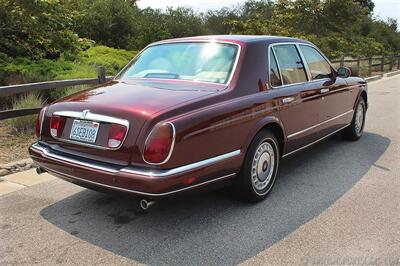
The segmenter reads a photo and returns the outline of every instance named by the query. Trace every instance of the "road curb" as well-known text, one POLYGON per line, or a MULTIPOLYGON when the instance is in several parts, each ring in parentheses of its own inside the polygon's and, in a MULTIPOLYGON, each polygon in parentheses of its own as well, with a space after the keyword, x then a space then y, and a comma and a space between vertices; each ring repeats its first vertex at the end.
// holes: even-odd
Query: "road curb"
POLYGON ((391 77, 397 75, 399 75, 400 74, 400 70, 396 70, 398 71, 394 71, 392 72, 386 73, 386 77, 391 77))
POLYGON ((21 160, 5 164, 0 164, 0 177, 5 176, 19 172, 20 172, 32 169, 30 168, 35 168, 35 165, 32 159, 25 159, 21 160))

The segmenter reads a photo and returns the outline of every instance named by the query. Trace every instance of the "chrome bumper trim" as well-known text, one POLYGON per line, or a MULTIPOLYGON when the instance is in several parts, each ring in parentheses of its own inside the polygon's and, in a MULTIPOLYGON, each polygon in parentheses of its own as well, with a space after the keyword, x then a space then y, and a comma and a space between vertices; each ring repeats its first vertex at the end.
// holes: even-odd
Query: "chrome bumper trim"
POLYGON ((236 173, 232 173, 227 175, 210 180, 200 183, 183 188, 163 193, 150 193, 139 191, 112 186, 92 181, 80 178, 53 170, 43 167, 43 168, 51 174, 53 174, 60 177, 60 178, 64 178, 76 180, 80 181, 84 183, 87 183, 119 191, 132 193, 150 197, 165 196, 176 193, 191 189, 211 183, 236 175, 236 173))
POLYGON ((193 163, 175 168, 163 170, 144 169, 144 170, 132 167, 133 166, 124 167, 120 169, 103 166, 99 164, 90 163, 71 158, 53 153, 49 148, 44 147, 38 143, 34 143, 31 147, 34 151, 41 153, 43 157, 50 159, 54 159, 60 161, 75 164, 81 166, 103 171, 113 174, 121 173, 134 174, 143 176, 156 177, 162 177, 169 176, 182 173, 211 165, 218 162, 240 155, 240 150, 238 150, 224 154, 204 160, 193 163))

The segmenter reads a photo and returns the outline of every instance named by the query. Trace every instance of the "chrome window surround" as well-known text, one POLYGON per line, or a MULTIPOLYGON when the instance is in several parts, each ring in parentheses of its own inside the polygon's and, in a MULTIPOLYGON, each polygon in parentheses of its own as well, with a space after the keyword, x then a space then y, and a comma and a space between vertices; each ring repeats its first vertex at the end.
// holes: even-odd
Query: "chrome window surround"
POLYGON ((90 163, 75 159, 53 153, 49 148, 39 144, 40 143, 35 143, 30 147, 35 151, 41 153, 43 157, 73 164, 106 172, 113 174, 123 173, 139 175, 143 176, 156 177, 166 177, 187 172, 193 170, 208 166, 227 159, 232 158, 241 154, 241 150, 237 150, 214 157, 203 160, 193 163, 181 166, 175 168, 162 170, 152 169, 140 169, 130 166, 124 167, 120 169, 101 165, 100 164, 90 163))
POLYGON ((321 54, 321 55, 328 63, 331 67, 334 72, 336 72, 335 68, 325 55, 314 45, 306 43, 298 42, 279 42, 275 43, 272 43, 267 46, 268 56, 268 64, 267 68, 268 78, 268 84, 271 88, 275 89, 302 84, 304 84, 312 82, 319 82, 325 80, 329 80, 329 78, 314 80, 312 80, 311 72, 310 71, 308 65, 300 48, 301 45, 311 47, 321 54), (271 53, 272 52, 277 62, 277 66, 280 74, 281 82, 283 82, 282 78, 281 69, 279 63, 279 62, 273 49, 274 46, 278 46, 281 45, 294 45, 296 48, 303 63, 308 81, 304 82, 295 83, 282 85, 280 86, 272 86, 272 85, 269 78, 270 67, 271 53))
POLYGON ((344 116, 348 114, 353 112, 355 110, 350 110, 346 112, 334 117, 317 124, 314 125, 310 127, 304 129, 300 131, 294 133, 287 136, 288 139, 301 134, 318 127, 322 125, 330 122, 334 120, 344 116))
MULTIPOLYGON (((237 52, 234 64, 233 64, 229 79, 228 79, 226 83, 222 83, 210 82, 201 81, 201 83, 209 83, 214 84, 225 85, 229 86, 237 69, 238 62, 242 51, 242 48, 240 44, 234 42, 217 40, 169 40, 165 41, 162 41, 150 44, 147 46, 131 60, 129 62, 122 70, 118 72, 114 79, 114 80, 118 80, 119 79, 121 74, 130 66, 132 62, 138 58, 147 48, 154 46, 166 44, 177 43, 213 43, 229 44, 234 45, 238 47, 238 52, 237 52)), ((158 78, 151 78, 153 79, 162 80, 164 79, 158 78)), ((140 79, 149 79, 147 78, 137 78, 140 79)))
MULTIPOLYGON (((168 154, 165 160, 159 163, 152 163, 147 161, 144 157, 144 152, 148 139, 152 133, 155 128, 158 124, 156 124, 147 136, 145 142, 143 150, 142 157, 143 161, 150 165, 160 165, 164 164, 169 160, 172 155, 172 154, 175 144, 176 130, 174 124, 170 122, 164 122, 171 126, 173 133, 171 146, 168 154)), ((161 124, 163 124, 162 121, 161 124)))
POLYGON ((58 116, 63 116, 73 118, 84 120, 107 123, 116 124, 126 126, 127 130, 124 138, 120 145, 114 148, 105 147, 93 144, 66 139, 64 139, 52 136, 54 138, 62 142, 74 144, 98 149, 107 150, 118 150, 122 145, 126 139, 129 131, 130 124, 128 120, 113 117, 94 113, 91 113, 90 110, 83 110, 82 112, 74 111, 57 111, 52 114, 58 116))

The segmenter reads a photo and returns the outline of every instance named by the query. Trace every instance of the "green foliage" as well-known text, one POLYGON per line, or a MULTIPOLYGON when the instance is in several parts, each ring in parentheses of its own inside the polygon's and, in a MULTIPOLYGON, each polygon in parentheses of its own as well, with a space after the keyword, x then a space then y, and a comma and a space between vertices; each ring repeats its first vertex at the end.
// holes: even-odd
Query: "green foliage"
POLYGON ((369 15, 375 6, 371 0, 299 0, 295 1, 287 0, 279 0, 274 3, 264 4, 264 9, 259 7, 254 9, 244 19, 238 18, 230 20, 226 22, 231 28, 231 33, 236 34, 257 34, 289 36, 296 37, 308 40, 319 46, 326 54, 329 58, 337 58, 342 55, 359 56, 366 56, 398 53, 400 49, 400 34, 397 30, 397 23, 395 20, 381 21, 376 21, 369 15), (272 10, 271 13, 266 13, 265 9, 272 10), (265 14, 270 15, 270 18, 265 19, 265 14))
MULTIPOLYGON (((25 133, 34 129, 36 122, 36 115, 30 115, 26 116, 18 117, 6 120, 13 129, 18 133, 25 133)), ((43 102, 38 94, 34 93, 30 93, 14 99, 13 105, 13 109, 17 109, 32 108, 41 107, 43 104, 43 102)))
POLYGON ((136 35, 137 31, 136 27, 139 10, 134 1, 118 0, 98 0, 88 1, 76 0, 71 2, 68 8, 75 14, 75 19, 73 28, 77 34, 95 41, 100 44, 118 48, 132 48, 130 44, 131 39, 136 35))
POLYGON ((0 0, 0 51, 12 57, 20 56, 24 56, 32 58, 58 58, 63 53, 78 53, 81 49, 81 40, 75 32, 71 28, 73 20, 72 16, 65 8, 61 1, 51 0, 44 1, 24 0, 0 0))
MULTIPOLYGON (((225 7, 218 10, 197 13, 190 8, 169 8, 165 11, 150 8, 139 9, 134 0, 0 0, 0 85, 13 84, 48 80, 90 77, 96 77, 98 65, 105 65, 108 75, 113 75, 127 63, 136 53, 128 50, 140 50, 150 43, 164 39, 207 34, 250 34, 291 36, 310 40, 316 44, 331 58, 337 58, 344 54, 352 56, 364 56, 399 53, 400 47, 400 34, 397 28, 397 21, 393 19, 383 21, 372 18, 374 3, 370 0, 247 0, 244 4, 229 8, 225 7)), ((52 99, 57 95, 45 95, 52 99)))
POLYGON ((137 53, 136 51, 129 51, 121 49, 117 49, 104 46, 97 46, 91 48, 86 51, 80 53, 80 59, 83 64, 93 66, 97 68, 99 66, 105 66, 108 75, 114 75, 126 65, 137 53))
MULTIPOLYGON (((22 57, 19 57, 12 60, 5 55, 0 53, 0 74, 1 82, 6 85, 52 80, 57 80, 83 78, 97 77, 98 66, 105 66, 108 75, 114 75, 126 65, 138 52, 133 51, 129 51, 102 46, 95 46, 76 55, 75 60, 71 61, 62 56, 57 60, 42 59, 34 60, 22 57)), ((40 94, 45 100, 50 102, 70 94, 76 90, 84 89, 83 87, 79 88, 69 88, 44 91, 40 94)), ((7 99, 0 99, 0 103, 7 104, 7 99)))

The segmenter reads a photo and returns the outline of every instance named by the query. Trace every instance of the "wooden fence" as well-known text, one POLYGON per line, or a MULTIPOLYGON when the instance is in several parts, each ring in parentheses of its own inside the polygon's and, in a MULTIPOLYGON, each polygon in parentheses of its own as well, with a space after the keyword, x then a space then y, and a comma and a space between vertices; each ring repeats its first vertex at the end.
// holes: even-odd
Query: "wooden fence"
POLYGON ((400 55, 395 55, 387 56, 383 55, 380 57, 359 57, 355 59, 345 59, 345 56, 343 56, 338 60, 333 60, 331 61, 334 65, 339 66, 348 66, 352 70, 352 74, 357 76, 370 77, 375 74, 381 74, 385 72, 389 72, 395 70, 395 69, 400 70, 400 55))
MULTIPOLYGON (((98 78, 92 78, 76 79, 68 80, 50 81, 17 85, 5 86, 0 86, 0 97, 6 96, 14 94, 25 93, 33 91, 39 91, 51 89, 57 89, 74 86, 81 85, 92 85, 101 84, 106 82, 112 79, 114 77, 106 77, 106 72, 104 67, 99 67, 98 72, 98 78)), ((0 111, 0 120, 22 116, 35 114, 39 112, 41 108, 30 108, 15 110, 4 110, 0 111)))
MULTIPOLYGON (((343 56, 338 60, 331 60, 332 63, 337 66, 347 66, 351 68, 353 74, 359 76, 368 77, 397 69, 400 70, 400 55, 391 55, 393 56, 370 57, 366 57, 354 59, 347 59, 343 56)), ((99 67, 98 72, 98 78, 91 78, 67 80, 53 81, 8 86, 0 86, 0 97, 14 94, 23 93, 34 91, 38 91, 63 88, 72 86, 94 84, 102 84, 112 79, 114 77, 106 77, 106 71, 104 67, 99 67)), ((7 110, 0 111, 0 120, 22 116, 35 114, 39 112, 41 108, 27 108, 29 109, 7 110)))

